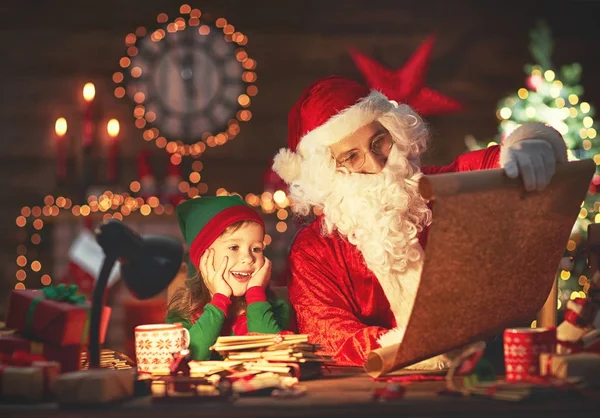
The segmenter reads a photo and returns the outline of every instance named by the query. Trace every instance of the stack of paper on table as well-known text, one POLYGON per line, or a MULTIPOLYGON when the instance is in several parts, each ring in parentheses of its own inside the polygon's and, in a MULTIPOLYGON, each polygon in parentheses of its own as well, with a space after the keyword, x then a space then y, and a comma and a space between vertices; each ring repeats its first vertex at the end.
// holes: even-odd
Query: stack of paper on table
POLYGON ((308 335, 304 334, 274 335, 259 335, 237 336, 219 337, 212 349, 218 352, 228 361, 233 362, 237 361, 242 362, 246 371, 271 372, 287 376, 293 376, 305 378, 319 374, 322 363, 333 359, 316 354, 320 346, 308 342, 308 335))

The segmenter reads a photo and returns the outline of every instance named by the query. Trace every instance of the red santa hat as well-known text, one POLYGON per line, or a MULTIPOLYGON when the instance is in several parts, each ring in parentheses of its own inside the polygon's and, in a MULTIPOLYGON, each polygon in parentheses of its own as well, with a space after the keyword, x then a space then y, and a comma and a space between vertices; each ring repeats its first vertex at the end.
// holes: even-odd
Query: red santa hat
POLYGON ((289 184, 300 177, 300 167, 303 161, 307 159, 315 149, 329 146, 352 134, 362 127, 397 107, 397 103, 389 100, 386 96, 355 81, 341 76, 331 76, 314 81, 308 86, 291 109, 288 116, 288 148, 280 150, 274 160, 273 170, 289 184))

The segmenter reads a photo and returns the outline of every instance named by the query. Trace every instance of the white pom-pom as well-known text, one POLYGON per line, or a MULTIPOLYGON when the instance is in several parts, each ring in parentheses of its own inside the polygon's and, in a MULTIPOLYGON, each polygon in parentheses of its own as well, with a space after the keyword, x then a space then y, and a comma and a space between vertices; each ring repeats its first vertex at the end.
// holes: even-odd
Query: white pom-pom
POLYGON ((274 158, 274 162, 272 167, 275 172, 288 184, 299 178, 301 167, 301 157, 296 153, 287 148, 282 148, 274 158))

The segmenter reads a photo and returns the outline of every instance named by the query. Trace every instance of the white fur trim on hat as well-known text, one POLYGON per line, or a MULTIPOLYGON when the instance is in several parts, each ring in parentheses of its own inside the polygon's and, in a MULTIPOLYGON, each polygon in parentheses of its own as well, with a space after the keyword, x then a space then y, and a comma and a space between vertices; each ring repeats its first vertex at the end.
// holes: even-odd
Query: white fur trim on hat
POLYGON ((503 162, 505 162, 507 157, 506 151, 511 146, 518 142, 525 140, 534 139, 547 141, 552 147, 558 162, 567 162, 566 144, 558 131, 551 127, 539 122, 528 122, 522 124, 511 133, 502 143, 500 157, 500 165, 503 166, 503 162))
POLYGON ((282 148, 274 158, 273 169, 285 182, 289 184, 299 178, 301 167, 301 157, 296 153, 287 148, 282 148))
POLYGON ((383 114, 395 108, 394 103, 390 102, 388 98, 377 90, 372 90, 369 95, 332 117, 323 124, 309 132, 301 138, 298 147, 298 152, 305 158, 309 155, 313 149, 333 144, 352 134, 362 127, 375 120, 383 114))

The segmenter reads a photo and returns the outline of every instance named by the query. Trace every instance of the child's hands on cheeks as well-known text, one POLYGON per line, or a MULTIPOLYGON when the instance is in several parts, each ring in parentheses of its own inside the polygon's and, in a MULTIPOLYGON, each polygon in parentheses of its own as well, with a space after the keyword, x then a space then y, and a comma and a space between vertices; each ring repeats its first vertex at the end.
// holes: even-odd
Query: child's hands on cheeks
POLYGON ((264 288, 268 286, 271 276, 271 267, 272 265, 270 260, 266 256, 264 259, 265 261, 262 267, 255 271, 248 283, 247 289, 254 286, 260 286, 264 288))
POLYGON ((224 278, 224 274, 227 268, 228 257, 224 257, 217 270, 214 267, 214 259, 215 253, 214 249, 209 248, 203 254, 200 261, 200 270, 203 278, 208 289, 212 295, 220 293, 227 297, 231 297, 232 293, 232 289, 231 288, 224 278))

